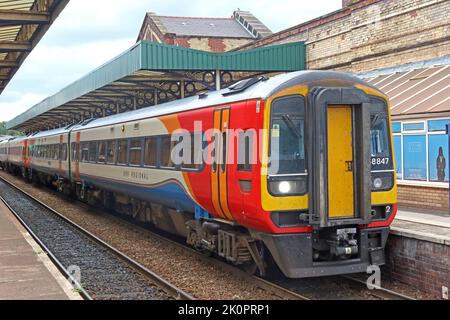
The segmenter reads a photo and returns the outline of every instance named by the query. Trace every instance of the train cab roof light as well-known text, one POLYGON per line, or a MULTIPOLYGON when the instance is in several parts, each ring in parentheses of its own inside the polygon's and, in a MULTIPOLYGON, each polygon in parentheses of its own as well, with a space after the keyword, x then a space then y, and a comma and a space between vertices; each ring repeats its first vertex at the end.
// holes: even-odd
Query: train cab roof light
POLYGON ((223 93, 223 96, 226 96, 243 92, 252 86, 260 82, 269 80, 268 79, 268 78, 264 76, 259 76, 261 77, 255 77, 239 81, 239 82, 228 87, 228 92, 223 93))
POLYGON ((208 94, 206 93, 202 93, 198 95, 199 99, 204 99, 208 97, 208 94))

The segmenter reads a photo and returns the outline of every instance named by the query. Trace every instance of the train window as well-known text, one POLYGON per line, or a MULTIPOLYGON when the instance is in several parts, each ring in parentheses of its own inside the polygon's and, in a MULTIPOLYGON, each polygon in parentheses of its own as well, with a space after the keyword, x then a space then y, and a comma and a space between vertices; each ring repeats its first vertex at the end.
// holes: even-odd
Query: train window
POLYGON ((126 165, 127 163, 127 156, 128 140, 126 139, 120 139, 118 143, 118 156, 117 163, 122 165, 126 165))
POLYGON ((97 160, 97 143, 96 141, 92 141, 90 142, 89 143, 89 162, 96 162, 97 160))
POLYGON ((387 117, 382 117, 377 114, 375 115, 371 115, 371 153, 372 157, 389 156, 389 140, 388 121, 387 117))
POLYGON ((104 141, 100 141, 98 144, 98 162, 101 163, 105 163, 106 159, 106 142, 104 141))
POLYGON ((71 145, 72 153, 72 161, 77 161, 79 160, 78 155, 79 151, 78 148, 78 144, 75 142, 74 141, 71 145))
POLYGON ((117 145, 116 140, 111 140, 107 142, 107 163, 112 164, 114 164, 116 160, 116 147, 117 145))
POLYGON ((87 142, 82 142, 81 145, 81 161, 83 162, 87 162, 89 158, 89 143, 87 142))
POLYGON ((238 156, 238 164, 237 171, 252 171, 253 155, 254 140, 253 131, 249 130, 245 132, 243 131, 239 133, 238 156))
POLYGON ((223 172, 225 172, 226 162, 227 164, 227 154, 228 156, 227 147, 227 142, 228 136, 226 132, 223 132, 222 135, 222 145, 223 143, 222 150, 221 168, 222 173, 223 172))
POLYGON ((303 96, 294 95, 280 98, 274 101, 272 105, 271 116, 271 138, 270 157, 271 163, 270 170, 272 174, 301 174, 305 173, 305 136, 304 132, 305 122, 305 105, 303 96))
POLYGON ((56 160, 62 159, 61 156, 61 151, 62 149, 60 144, 56 144, 55 146, 54 144, 54 150, 53 159, 56 160))
POLYGON ((157 137, 148 137, 145 139, 144 156, 144 164, 145 166, 149 166, 156 167, 157 165, 157 137))
POLYGON ((130 142, 130 152, 129 159, 130 165, 136 166, 140 166, 141 165, 142 145, 142 139, 138 138, 136 139, 131 139, 130 142))
POLYGON ((172 149, 176 143, 175 141, 171 141, 171 137, 172 136, 168 135, 166 136, 162 136, 161 139, 161 154, 160 165, 163 167, 173 168, 175 166, 172 160, 171 153, 172 149))
POLYGON ((194 134, 191 134, 190 153, 190 163, 183 163, 182 165, 182 169, 189 169, 193 170, 201 168, 203 155, 202 150, 200 145, 200 149, 198 153, 195 153, 195 139, 202 141, 202 133, 198 133, 194 134))

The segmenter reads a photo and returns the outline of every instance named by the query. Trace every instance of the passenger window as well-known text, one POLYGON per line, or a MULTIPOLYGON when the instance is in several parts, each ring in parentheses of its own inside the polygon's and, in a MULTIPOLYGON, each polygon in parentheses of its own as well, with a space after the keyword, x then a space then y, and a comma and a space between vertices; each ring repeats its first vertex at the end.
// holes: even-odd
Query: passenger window
POLYGON ((87 162, 89 157, 89 143, 87 142, 83 142, 81 145, 81 161, 83 162, 87 162))
POLYGON ((67 144, 63 143, 61 146, 61 159, 62 161, 66 161, 67 159, 67 144))
POLYGON ((171 168, 175 167, 172 161, 171 154, 172 149, 175 145, 176 143, 175 141, 171 141, 171 137, 169 135, 161 137, 161 166, 163 167, 167 167, 171 168))
POLYGON ((54 146, 54 154, 53 158, 54 160, 58 160, 61 159, 61 145, 59 144, 55 145, 54 146))
MULTIPOLYGON (((195 152, 195 139, 200 139, 201 142, 202 140, 202 133, 194 133, 196 134, 191 134, 190 153, 190 163, 183 163, 182 166, 183 169, 189 169, 193 170, 198 169, 200 168, 203 161, 203 155, 202 151, 200 151, 197 155, 195 152), (200 137, 197 136, 200 135, 200 137)), ((202 145, 200 145, 200 150, 203 150, 202 149, 202 145)))
POLYGON ((237 170, 240 171, 248 171, 246 172, 252 171, 252 165, 254 160, 253 157, 254 151, 253 153, 254 143, 255 142, 253 132, 249 130, 245 132, 240 132, 239 136, 238 153, 238 166, 237 170))
POLYGON ((130 165, 136 166, 140 166, 141 164, 142 145, 142 141, 139 137, 139 139, 134 139, 130 140, 130 165))
POLYGON ((144 165, 147 166, 153 166, 153 167, 157 166, 157 137, 148 137, 145 139, 144 158, 144 165))
POLYGON ((126 165, 127 163, 127 156, 128 140, 126 139, 120 139, 118 145, 118 158, 117 163, 119 164, 126 165))
POLYGON ((101 163, 105 163, 106 159, 106 142, 102 141, 98 143, 98 162, 101 163))
POLYGON ((78 144, 75 142, 73 142, 72 145, 72 161, 74 161, 79 160, 78 155, 78 144))
POLYGON ((91 141, 89 144, 89 162, 96 162, 97 160, 97 142, 95 141, 91 141))
POLYGON ((112 164, 114 164, 116 160, 116 146, 117 144, 115 140, 111 140, 113 141, 108 141, 107 146, 107 163, 112 164))

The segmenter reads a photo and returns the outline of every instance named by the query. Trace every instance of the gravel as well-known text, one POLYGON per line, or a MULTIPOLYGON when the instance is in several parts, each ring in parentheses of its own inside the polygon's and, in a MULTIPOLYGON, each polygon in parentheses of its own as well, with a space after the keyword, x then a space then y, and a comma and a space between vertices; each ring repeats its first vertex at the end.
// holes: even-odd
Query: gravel
MULTIPOLYGON (((234 300, 238 299, 265 300, 279 299, 278 296, 222 269, 214 264, 206 262, 195 254, 158 238, 151 233, 143 233, 141 229, 132 226, 106 214, 101 214, 96 211, 84 208, 76 201, 65 200, 60 197, 55 197, 54 193, 44 188, 37 188, 19 178, 0 171, 0 175, 9 180, 95 235, 186 292, 199 299, 221 299, 234 300)), ((347 284, 341 282, 338 277, 320 277, 322 278, 296 279, 277 278, 274 282, 313 299, 376 299, 368 290, 359 290, 347 284)), ((427 299, 431 297, 424 293, 401 283, 386 280, 382 282, 383 287, 393 290, 418 299, 427 299)))
POLYGON ((127 299, 140 300, 167 300, 171 298, 141 275, 129 267, 124 262, 64 221, 30 199, 26 197, 0 180, 0 194, 16 212, 66 269, 73 267, 80 268, 80 282, 85 291, 95 300, 127 299))

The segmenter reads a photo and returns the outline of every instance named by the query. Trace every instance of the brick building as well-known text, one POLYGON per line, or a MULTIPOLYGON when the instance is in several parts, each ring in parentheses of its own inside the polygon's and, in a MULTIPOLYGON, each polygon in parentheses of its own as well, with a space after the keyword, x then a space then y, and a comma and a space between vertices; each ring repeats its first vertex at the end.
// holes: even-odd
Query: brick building
POLYGON ((209 18, 187 17, 160 16, 153 13, 147 13, 139 34, 138 41, 142 40, 163 43, 206 51, 217 52, 225 52, 254 41, 271 35, 272 33, 265 25, 249 12, 237 10, 233 14, 231 18, 209 18))
POLYGON ((355 73, 371 82, 391 97, 391 104, 399 188, 399 204, 404 207, 412 207, 443 211, 448 211, 448 187, 449 173, 448 144, 445 132, 445 124, 450 122, 450 0, 344 0, 342 9, 241 46, 238 50, 300 41, 304 41, 306 45, 308 69, 331 69, 355 73), (441 165, 437 164, 439 157, 441 165), (439 156, 442 152, 444 159, 439 156))

